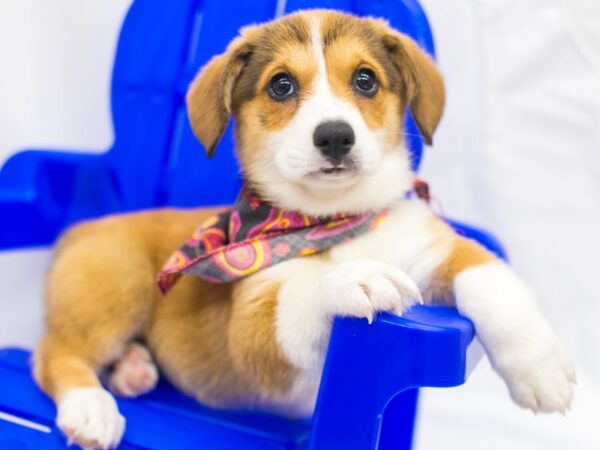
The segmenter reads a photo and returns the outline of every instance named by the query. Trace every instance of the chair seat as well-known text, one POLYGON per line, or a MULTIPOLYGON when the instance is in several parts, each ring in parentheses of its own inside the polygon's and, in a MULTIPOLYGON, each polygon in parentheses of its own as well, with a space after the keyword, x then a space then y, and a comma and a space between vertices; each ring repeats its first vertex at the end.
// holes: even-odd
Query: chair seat
MULTIPOLYGON (((182 394, 162 379, 157 388, 148 394, 134 400, 118 398, 118 405, 127 422, 127 429, 120 449, 177 449, 238 450, 271 449, 292 450, 309 448, 310 420, 293 420, 257 412, 222 411, 209 408, 182 394)), ((471 323, 450 308, 415 307, 401 318, 381 314, 371 326, 363 320, 339 320, 334 328, 330 353, 334 355, 325 371, 336 371, 334 366, 350 355, 353 348, 357 350, 349 367, 364 356, 356 347, 357 341, 366 342, 365 335, 377 340, 384 339, 390 345, 380 345, 368 353, 385 365, 401 367, 405 358, 415 361, 414 367, 403 366, 411 379, 404 384, 403 376, 399 375, 396 389, 428 385, 433 386, 461 384, 480 355, 471 351, 474 331, 471 323), (409 343, 415 350, 415 355, 408 355, 402 343, 409 343), (421 357, 415 357, 417 352, 429 352, 421 357), (395 340, 385 334, 397 335, 395 340)), ((66 449, 66 441, 54 424, 55 408, 50 399, 42 393, 31 378, 30 353, 19 349, 2 349, 0 356, 0 449, 66 449)), ((331 414, 327 413, 329 419, 321 423, 319 433, 323 436, 335 436, 335 430, 331 428, 331 414)), ((340 393, 336 386, 328 386, 320 395, 336 395, 340 393)), ((389 425, 396 428, 408 426, 404 420, 389 425)), ((365 408, 358 401, 349 409, 365 408)), ((325 449, 319 443, 315 442, 312 449, 325 449)), ((354 411, 338 411, 344 416, 354 411)), ((346 384, 338 379, 338 385, 346 384)), ((400 431, 411 433, 413 429, 400 431)), ((395 434, 399 430, 387 430, 395 434)))
MULTIPOLYGON (((218 411, 201 405, 193 399, 182 394, 162 379, 157 388, 148 394, 133 400, 118 397, 119 410, 127 419, 127 431, 119 449, 212 449, 219 450, 248 449, 300 449, 306 447, 310 425, 308 420, 292 420, 260 413, 218 411)), ((0 421, 0 448, 7 450, 17 449, 48 450, 67 448, 66 441, 54 424, 55 408, 50 399, 40 391, 31 378, 30 353, 20 349, 2 349, 0 355, 0 418, 4 412, 37 424, 37 429, 9 422, 5 419, 0 421)))

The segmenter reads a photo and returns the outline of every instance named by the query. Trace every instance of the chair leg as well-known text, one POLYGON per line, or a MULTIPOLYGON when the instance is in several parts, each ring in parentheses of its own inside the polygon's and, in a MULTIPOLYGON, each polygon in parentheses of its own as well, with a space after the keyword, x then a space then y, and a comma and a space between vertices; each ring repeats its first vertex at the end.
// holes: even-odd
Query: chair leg
POLYGON ((411 448, 419 386, 446 387, 461 385, 466 379, 467 349, 475 333, 472 324, 457 314, 455 310, 444 308, 415 307, 403 317, 382 315, 370 325, 359 319, 336 319, 334 323, 313 420, 309 449, 314 450, 407 450, 411 448))
MULTIPOLYGON (((309 450, 377 450, 384 411, 390 400, 415 385, 411 379, 411 354, 407 346, 412 340, 406 337, 402 329, 394 329, 396 336, 391 337, 385 323, 369 325, 358 320, 348 319, 335 321, 313 422, 309 450), (393 342, 397 344, 390 354, 395 356, 384 355, 373 350, 382 346, 382 342, 393 342)), ((399 418, 399 414, 394 414, 397 406, 393 406, 392 415, 399 418)), ((410 418, 411 430, 414 418, 410 418)))
POLYGON ((419 389, 410 389, 399 394, 392 399, 384 411, 381 433, 379 443, 378 450, 408 450, 412 448, 416 418, 419 389))
POLYGON ((363 395, 372 393, 363 391, 346 389, 348 385, 344 383, 341 389, 328 389, 320 401, 320 406, 314 414, 309 450, 376 450, 380 432, 383 407, 385 402, 375 396, 363 395))

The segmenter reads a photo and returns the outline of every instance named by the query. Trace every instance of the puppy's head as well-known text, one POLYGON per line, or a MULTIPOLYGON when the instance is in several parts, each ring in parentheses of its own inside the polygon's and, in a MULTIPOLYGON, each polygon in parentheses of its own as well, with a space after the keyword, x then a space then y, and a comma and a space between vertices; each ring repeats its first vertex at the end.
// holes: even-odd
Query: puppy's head
POLYGON ((332 11, 303 11, 263 25, 245 28, 224 53, 212 59, 200 72, 186 96, 192 129, 210 156, 214 152, 231 116, 235 116, 235 129, 238 157, 245 180, 260 196, 278 206, 314 215, 327 215, 335 213, 354 213, 386 207, 411 187, 413 176, 403 134, 405 110, 408 106, 425 140, 429 144, 442 114, 444 99, 443 81, 433 62, 412 40, 392 29, 383 21, 355 17, 332 11))

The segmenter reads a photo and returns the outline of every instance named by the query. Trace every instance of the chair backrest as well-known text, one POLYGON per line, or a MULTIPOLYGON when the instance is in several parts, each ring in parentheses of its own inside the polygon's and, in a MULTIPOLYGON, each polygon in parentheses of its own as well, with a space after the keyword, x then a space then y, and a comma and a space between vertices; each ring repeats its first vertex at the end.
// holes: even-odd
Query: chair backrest
MULTIPOLYGON (((112 107, 116 139, 114 146, 106 155, 122 198, 122 205, 127 210, 166 205, 187 206, 230 203, 235 197, 240 185, 234 154, 230 127, 211 161, 207 161, 189 126, 184 101, 185 92, 196 71, 215 54, 221 53, 243 25, 262 22, 292 11, 316 7, 340 9, 360 15, 384 17, 397 29, 411 36, 426 50, 433 54, 433 42, 426 16, 416 0, 363 1, 359 0, 232 0, 226 3, 216 0, 138 0, 133 3, 122 28, 115 61, 112 89, 112 107)), ((422 150, 422 142, 410 117, 407 124, 414 167, 418 167, 422 150)))
MULTIPOLYGON (((186 90, 198 69, 214 55, 222 52, 243 25, 263 22, 292 11, 317 7, 339 9, 362 15, 385 17, 396 28, 411 36, 427 51, 433 55, 433 42, 426 16, 416 0, 228 0, 135 0, 121 30, 113 72, 111 102, 115 132, 115 144, 106 154, 96 155, 51 151, 23 151, 12 156, 0 170, 0 249, 49 244, 69 225, 78 221, 111 213, 163 206, 192 206, 226 204, 234 200, 240 184, 230 128, 218 148, 214 160, 207 161, 189 126, 184 101, 186 90)), ((415 170, 419 164, 423 145, 413 121, 408 117, 406 127, 415 170)))

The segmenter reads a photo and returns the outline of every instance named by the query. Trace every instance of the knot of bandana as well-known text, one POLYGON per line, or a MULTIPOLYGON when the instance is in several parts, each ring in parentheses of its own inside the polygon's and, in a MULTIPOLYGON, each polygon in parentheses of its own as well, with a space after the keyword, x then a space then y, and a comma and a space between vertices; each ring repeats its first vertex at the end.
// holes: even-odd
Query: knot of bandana
POLYGON ((320 252, 365 233, 379 225, 387 215, 387 211, 379 212, 370 212, 360 215, 338 215, 322 218, 313 217, 296 212, 286 211, 262 202, 243 188, 241 193, 233 206, 203 223, 180 248, 167 261, 157 276, 157 283, 161 293, 165 294, 183 274, 193 274, 208 282, 221 283, 234 281, 286 260, 309 255, 320 252))

